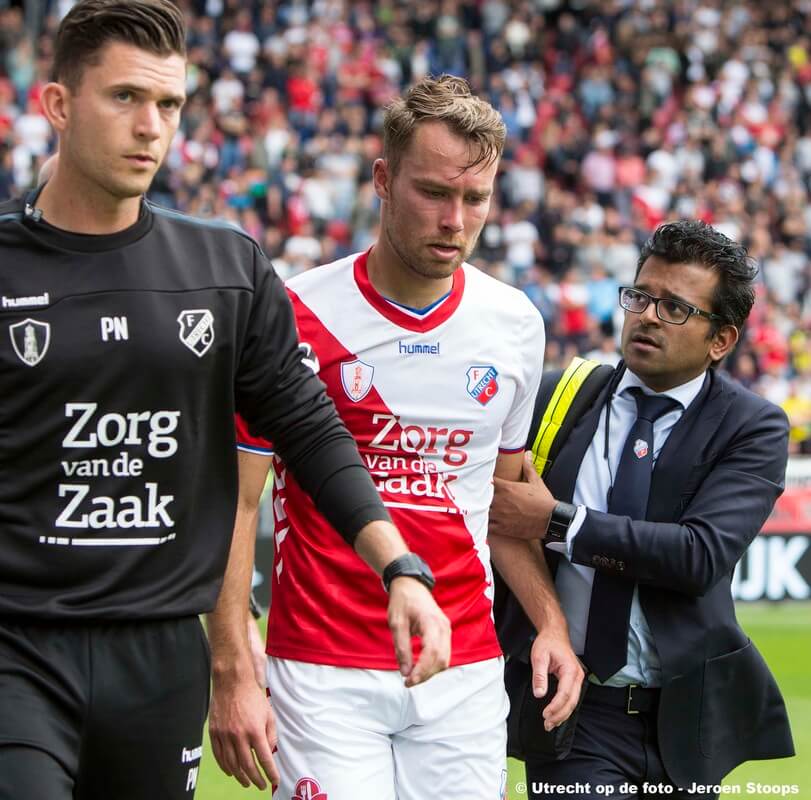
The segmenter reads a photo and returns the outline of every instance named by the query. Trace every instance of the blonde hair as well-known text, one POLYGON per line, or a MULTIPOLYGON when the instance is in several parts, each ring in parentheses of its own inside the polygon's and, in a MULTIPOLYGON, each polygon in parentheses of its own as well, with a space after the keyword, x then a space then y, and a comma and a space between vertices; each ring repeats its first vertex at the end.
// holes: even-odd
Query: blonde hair
POLYGON ((465 169, 490 165, 501 157, 506 137, 506 127, 500 114, 487 102, 473 94, 467 81, 462 78, 444 74, 436 78, 428 77, 411 87, 404 95, 387 106, 383 119, 383 140, 384 154, 392 174, 396 174, 401 160, 411 141, 419 123, 436 121, 444 123, 455 134, 467 139, 472 146, 472 157, 465 169))

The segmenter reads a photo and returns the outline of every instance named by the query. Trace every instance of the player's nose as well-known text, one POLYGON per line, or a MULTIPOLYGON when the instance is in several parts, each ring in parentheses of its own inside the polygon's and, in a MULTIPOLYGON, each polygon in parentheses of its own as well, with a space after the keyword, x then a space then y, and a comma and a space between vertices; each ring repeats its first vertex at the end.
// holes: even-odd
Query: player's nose
POLYGON ((448 231, 459 232, 464 229, 463 210, 463 204, 460 198, 451 197, 443 206, 443 212, 440 220, 440 224, 443 229, 448 231))
POLYGON ((156 103, 143 103, 137 112, 135 119, 135 133, 138 138, 144 140, 154 140, 160 138, 161 126, 161 122, 160 111, 156 103))

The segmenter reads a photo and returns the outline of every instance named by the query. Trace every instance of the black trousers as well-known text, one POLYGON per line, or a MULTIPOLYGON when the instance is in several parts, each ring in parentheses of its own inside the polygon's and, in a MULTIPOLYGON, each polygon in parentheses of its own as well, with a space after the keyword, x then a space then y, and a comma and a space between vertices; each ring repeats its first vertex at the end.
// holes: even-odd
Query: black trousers
MULTIPOLYGON (((601 798, 647 800, 667 798, 674 800, 699 797, 687 791, 688 787, 674 787, 666 772, 659 753, 656 726, 656 709, 629 715, 624 709, 598 701, 587 691, 579 716, 571 754, 559 762, 526 762, 528 796, 534 800, 571 800, 575 798, 601 798)), ((710 798, 718 795, 702 794, 701 798, 710 798)))
POLYGON ((197 617, 176 620, 141 622, 63 623, 0 620, 0 800, 187 800, 194 795, 202 749, 203 727, 208 708, 210 661, 206 636, 197 617))

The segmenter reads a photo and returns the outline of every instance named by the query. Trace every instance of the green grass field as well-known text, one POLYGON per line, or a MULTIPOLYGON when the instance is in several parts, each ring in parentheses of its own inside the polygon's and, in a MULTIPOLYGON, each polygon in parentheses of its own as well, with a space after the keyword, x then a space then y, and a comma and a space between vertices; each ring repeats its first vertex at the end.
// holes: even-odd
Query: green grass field
MULTIPOLYGON (((811 800, 811 772, 808 765, 811 752, 811 682, 809 678, 809 655, 811 651, 811 603, 738 605, 738 614, 741 624, 755 642, 775 674, 788 706, 798 756, 792 759, 751 762, 743 765, 732 773, 724 783, 731 788, 740 787, 738 796, 754 800, 773 800, 781 795, 767 791, 758 791, 756 785, 793 785, 798 787, 797 793, 790 795, 799 800, 811 800)), ((220 772, 206 742, 196 798, 200 800, 238 800, 270 796, 270 791, 263 793, 253 789, 243 789, 237 782, 220 772)), ((522 791, 524 777, 523 764, 510 761, 509 800, 519 800, 527 795, 522 791)), ((426 800, 466 800, 462 798, 426 798, 426 800)))

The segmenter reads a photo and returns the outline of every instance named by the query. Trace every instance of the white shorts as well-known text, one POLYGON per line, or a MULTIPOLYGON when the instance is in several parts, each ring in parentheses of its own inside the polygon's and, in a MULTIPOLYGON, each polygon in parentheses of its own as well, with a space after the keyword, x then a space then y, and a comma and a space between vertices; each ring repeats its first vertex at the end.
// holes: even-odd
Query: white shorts
POLYGON ((398 672, 334 667, 269 657, 267 674, 271 702, 275 710, 278 738, 276 761, 282 777, 276 800, 456 800, 502 800, 506 794, 506 718, 509 706, 503 683, 503 658, 450 668, 418 686, 407 690, 398 672))

